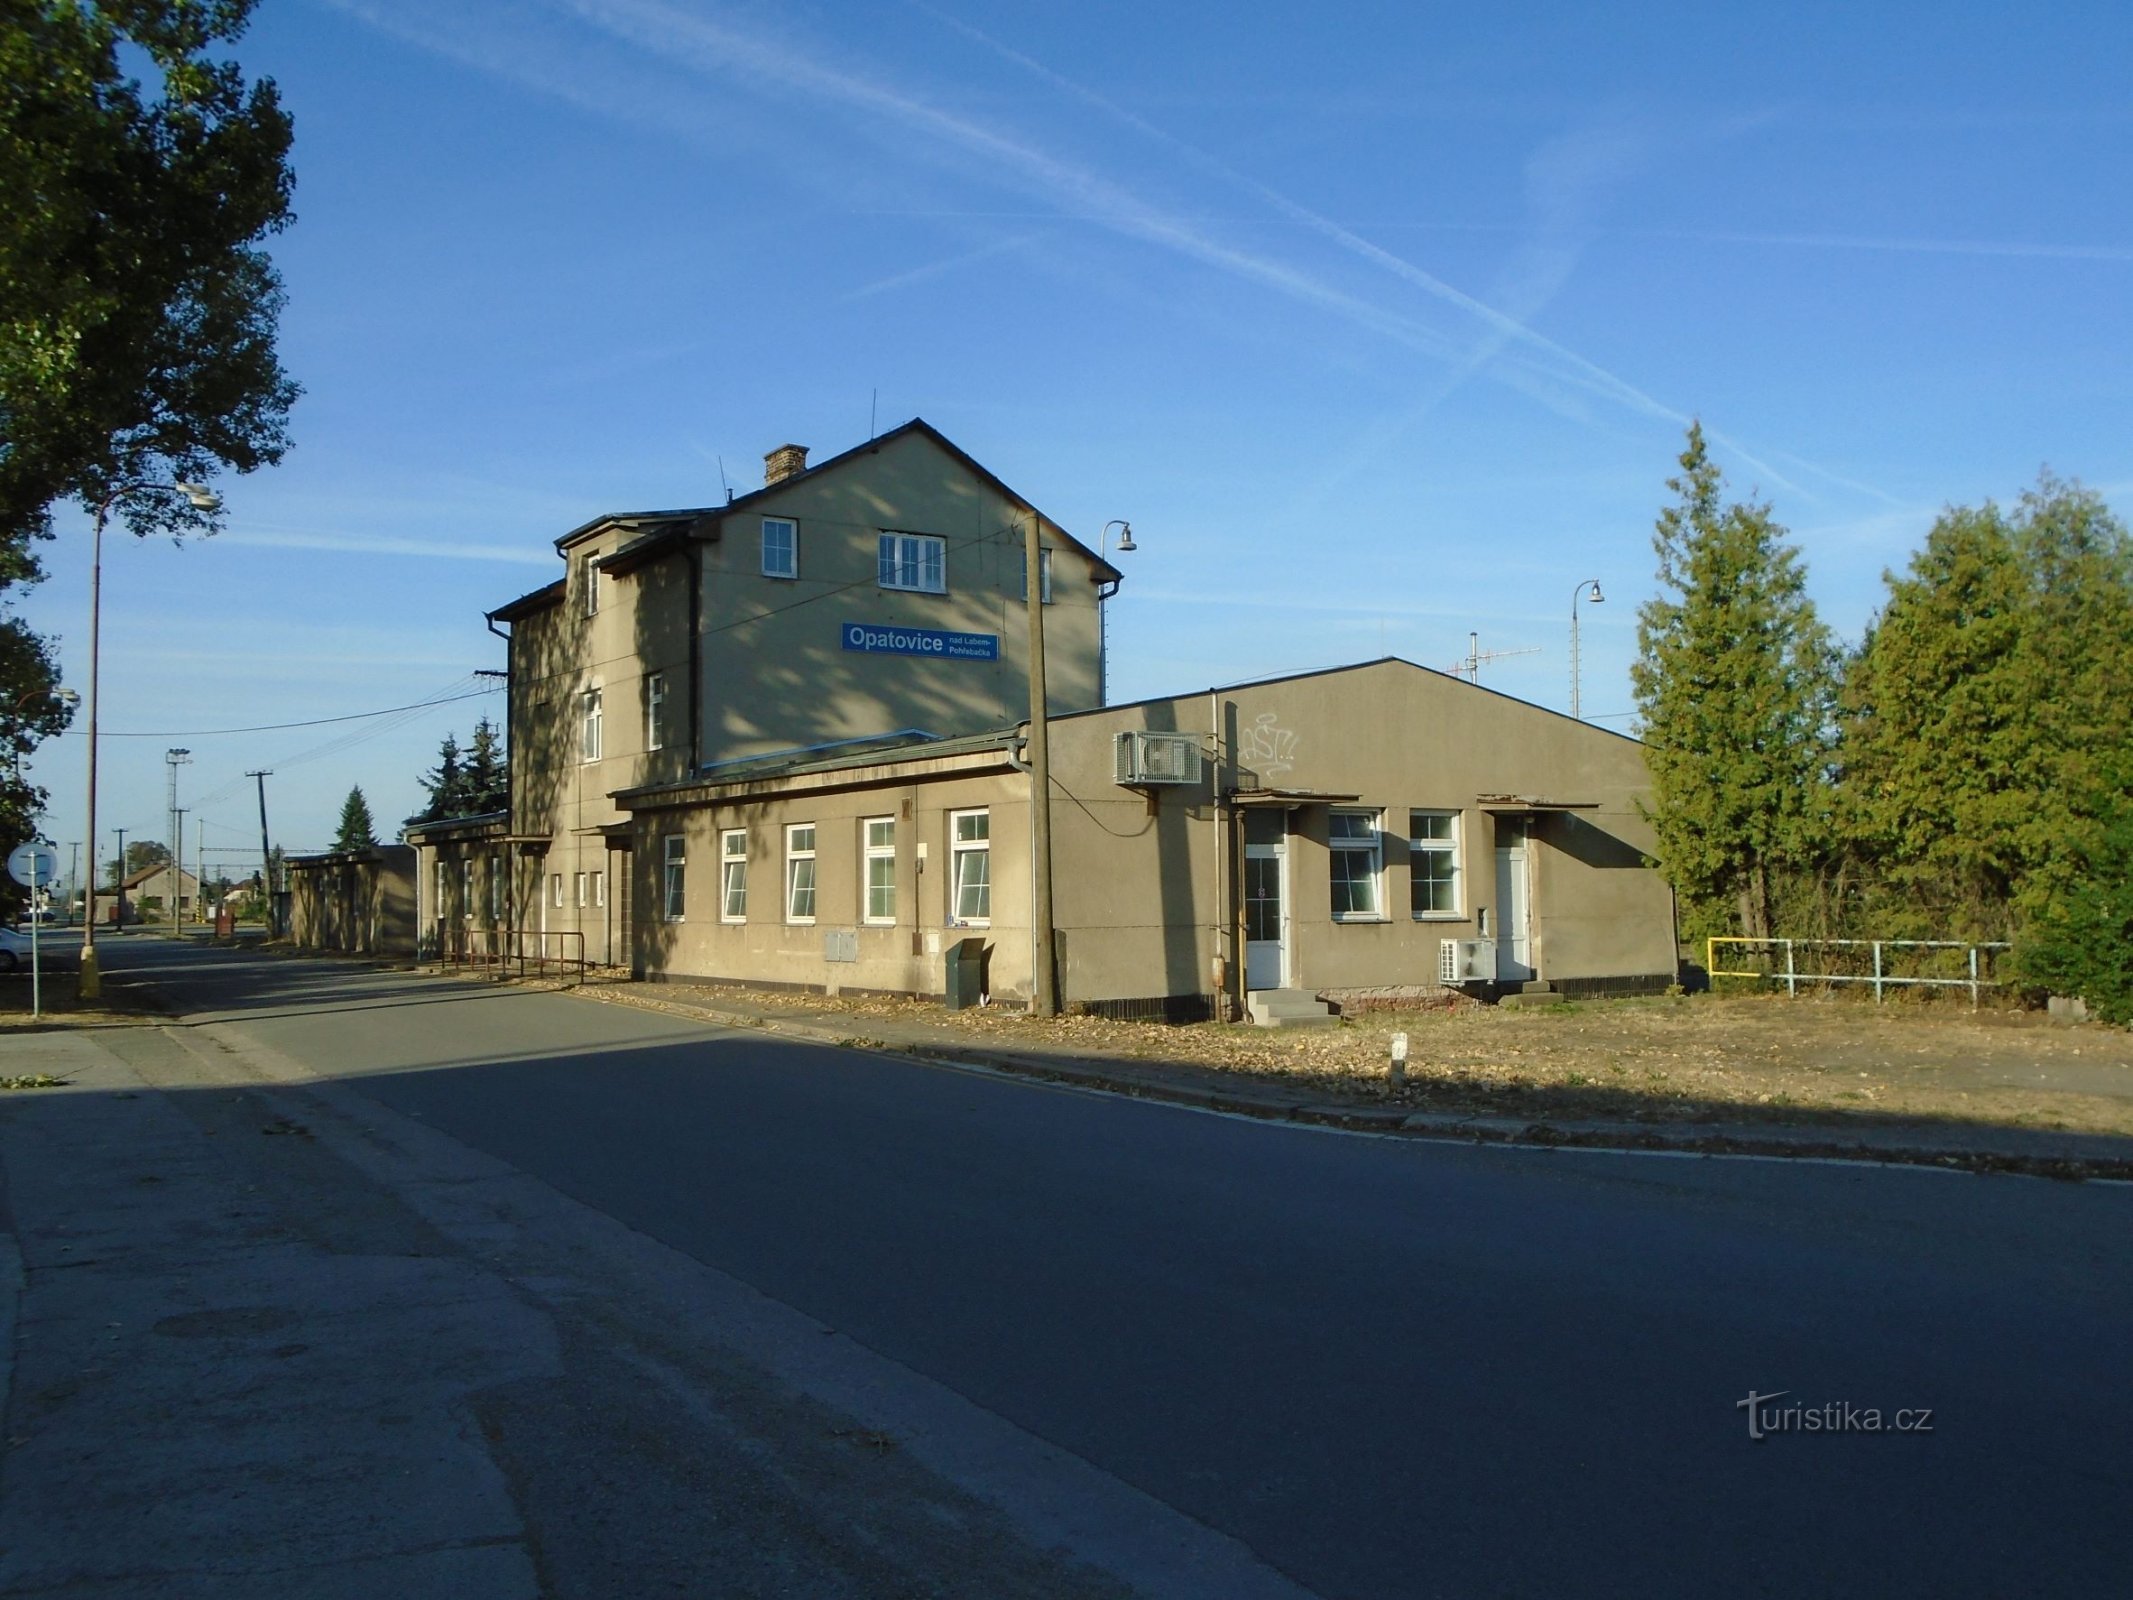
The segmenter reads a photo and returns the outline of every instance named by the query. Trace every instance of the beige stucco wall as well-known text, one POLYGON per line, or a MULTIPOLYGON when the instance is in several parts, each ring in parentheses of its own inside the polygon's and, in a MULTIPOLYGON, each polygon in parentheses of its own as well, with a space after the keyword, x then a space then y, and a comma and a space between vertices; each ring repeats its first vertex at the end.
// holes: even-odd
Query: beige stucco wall
POLYGON ((996 995, 1027 997, 1030 971, 1027 780, 996 754, 935 761, 914 761, 883 773, 796 778, 747 790, 709 791, 706 799, 639 812, 635 833, 638 955, 647 974, 677 980, 720 980, 850 990, 935 994, 943 991, 946 954, 960 940, 977 937, 989 947, 988 982, 996 995), (951 811, 987 809, 991 835, 992 914, 985 923, 957 923, 949 914, 951 811), (868 925, 864 906, 864 822, 873 817, 896 821, 896 901, 893 925, 868 925), (817 887, 814 923, 793 923, 785 913, 787 828, 808 823, 815 828, 817 887), (746 830, 749 862, 746 921, 723 921, 721 836, 729 829, 746 830), (683 838, 686 854, 684 913, 679 921, 665 917, 663 878, 666 838, 683 838), (857 960, 832 962, 824 957, 829 934, 852 936, 857 960))
POLYGON ((289 864, 291 940, 299 948, 344 953, 409 955, 416 949, 415 850, 401 845, 386 845, 367 852, 292 859, 289 864))
MULTIPOLYGON (((1355 795, 1339 807, 1383 814, 1380 916, 1362 921, 1333 918, 1327 845, 1332 804, 1313 800, 1287 812, 1291 984, 1316 991, 1435 987, 1440 940, 1475 936, 1484 912, 1500 932, 1494 856, 1502 824, 1479 797, 1506 792, 1592 807, 1536 817, 1530 859, 1532 963, 1544 980, 1666 979, 1673 971, 1671 902, 1662 878, 1644 862, 1652 840, 1635 807, 1645 782, 1640 747, 1612 734, 1400 662, 1063 718, 1052 724, 1054 872, 1062 999, 1081 1003, 1209 994, 1216 952, 1232 959, 1238 873, 1222 857, 1239 842, 1230 808, 1215 806, 1216 785, 1355 795), (1462 883, 1458 913, 1417 918, 1410 907, 1409 809, 1458 812, 1462 883), (1137 791, 1114 783, 1113 738, 1122 728, 1191 732, 1210 756, 1201 785, 1137 791)), ((815 775, 672 798, 636 817, 641 960, 649 974, 937 994, 945 945, 964 935, 947 920, 948 814, 987 806, 992 836, 991 990, 1005 998, 1027 997, 1031 967, 1027 778, 991 754, 815 775), (861 820, 887 814, 898 817, 899 921, 893 930, 861 926, 861 820), (806 820, 817 825, 818 912, 814 926, 788 926, 782 912, 785 825, 806 820), (749 830, 751 891, 746 925, 718 923, 718 833, 735 826, 749 830), (686 839, 688 904, 682 923, 658 923, 660 841, 670 833, 686 839), (859 961, 825 962, 825 933, 856 930, 859 961)))
MULTIPOLYGON (((719 538, 703 547, 703 760, 708 763, 913 728, 950 736, 1010 725, 1028 715, 1026 608, 1020 596, 1027 513, 922 434, 912 433, 889 440, 837 470, 794 480, 722 519, 719 538), (991 635, 999 641, 996 661, 945 659, 846 650, 841 639, 845 623, 991 635), (878 538, 884 529, 944 538, 947 592, 939 595, 884 589, 878 585, 878 538), (761 574, 761 522, 768 515, 798 523, 799 578, 767 579, 761 574)), ((1041 537, 1053 553, 1053 603, 1045 608, 1047 701, 1057 712, 1086 708, 1098 702, 1098 620, 1094 564, 1044 524, 1041 537)))

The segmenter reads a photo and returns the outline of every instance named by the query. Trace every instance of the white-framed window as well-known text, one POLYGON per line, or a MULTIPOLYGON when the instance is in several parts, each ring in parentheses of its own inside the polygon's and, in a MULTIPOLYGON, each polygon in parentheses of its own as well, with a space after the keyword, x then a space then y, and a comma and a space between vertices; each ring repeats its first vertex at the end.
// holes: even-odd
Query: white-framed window
POLYGON ((492 924, 503 924, 508 918, 506 857, 500 852, 491 852, 488 863, 489 885, 489 913, 492 924))
POLYGON ((1336 811, 1331 814, 1329 838, 1329 871, 1333 920, 1380 920, 1383 916, 1380 814, 1374 811, 1336 811))
POLYGON ((951 871, 951 920, 959 924, 986 925, 990 919, 989 812, 980 810, 950 813, 951 871))
POLYGON ((477 907, 475 896, 474 861, 469 855, 461 860, 461 889, 460 906, 463 917, 471 924, 475 916, 477 907))
POLYGON ((434 891, 435 895, 434 916, 440 920, 446 916, 449 891, 449 876, 448 863, 440 856, 434 864, 434 891))
POLYGON ((798 575, 798 524, 790 518, 763 517, 761 525, 762 540, 761 551, 763 576, 782 579, 796 579, 798 575))
POLYGON ((747 839, 745 830, 725 830, 721 835, 721 919, 727 922, 745 922, 747 913, 747 839))
POLYGON ((574 889, 576 906, 581 909, 586 908, 589 904, 589 889, 587 873, 581 871, 574 874, 574 889))
POLYGON ((863 920, 869 924, 884 925, 896 922, 896 821, 891 817, 865 819, 863 825, 864 890, 865 900, 863 920))
POLYGON ((591 617, 598 612, 600 593, 600 569, 597 564, 597 553, 589 551, 584 561, 582 587, 585 615, 591 617))
POLYGON ((584 690, 581 696, 581 760, 588 763, 599 760, 602 753, 603 691, 598 687, 584 690))
POLYGON ((1415 918, 1454 917, 1460 915, 1458 813, 1446 811, 1411 811, 1409 832, 1412 914, 1415 918))
POLYGON ((594 908, 605 908, 605 870, 595 870, 590 875, 593 898, 594 908))
POLYGON ((664 726, 666 695, 666 675, 662 672, 648 674, 644 682, 645 706, 645 750, 650 752, 661 750, 664 745, 664 726))
MULTIPOLYGON (((1053 553, 1050 548, 1040 549, 1040 585, 1043 605, 1053 604, 1053 553)), ((1026 546, 1017 565, 1019 597, 1026 604, 1028 597, 1026 546)))
POLYGON ((685 919, 686 840, 681 834, 664 836, 662 863, 662 908, 664 921, 679 922, 685 919))
POLYGON ((559 909, 565 906, 565 889, 563 875, 559 872, 551 875, 551 894, 553 907, 559 909))
POLYGON ((938 594, 946 592, 945 567, 945 539, 938 536, 882 532, 879 543, 879 586, 885 589, 904 590, 938 594))
POLYGON ((789 825, 786 829, 786 920, 791 923, 806 924, 815 922, 816 902, 816 827, 811 823, 789 825))

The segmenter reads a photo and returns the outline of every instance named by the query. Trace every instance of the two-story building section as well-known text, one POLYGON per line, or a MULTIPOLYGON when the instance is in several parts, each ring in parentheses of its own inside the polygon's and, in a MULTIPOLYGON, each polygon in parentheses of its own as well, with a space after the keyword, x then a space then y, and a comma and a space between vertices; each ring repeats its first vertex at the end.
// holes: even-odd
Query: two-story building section
POLYGON ((1025 536, 1033 517, 1041 537, 1047 702, 1057 713, 1102 703, 1100 607, 1120 575, 926 422, 916 419, 810 468, 799 445, 769 452, 763 488, 712 507, 602 515, 556 540, 564 576, 489 613, 490 628, 509 639, 509 815, 412 826, 406 838, 420 849, 423 945, 629 964, 633 961, 629 818, 611 798, 620 790, 713 777, 723 768, 778 755, 826 755, 1008 727, 1029 714, 1025 536))

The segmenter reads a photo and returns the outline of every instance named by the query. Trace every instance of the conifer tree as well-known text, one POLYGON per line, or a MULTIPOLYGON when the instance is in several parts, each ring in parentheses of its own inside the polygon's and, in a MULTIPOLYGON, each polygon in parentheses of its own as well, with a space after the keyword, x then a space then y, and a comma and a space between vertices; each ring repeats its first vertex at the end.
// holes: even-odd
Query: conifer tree
POLYGON ((376 844, 373 822, 367 802, 359 786, 352 788, 344 804, 333 849, 337 851, 353 851, 374 848, 376 844))
POLYGON ((456 737, 448 732, 441 743, 439 766, 421 779, 429 792, 430 802, 420 821, 439 821, 467 814, 470 810, 465 804, 466 775, 456 737))
POLYGON ((1654 794, 1650 815, 1658 840, 1661 866, 1680 894, 1691 925, 1714 927, 1733 919, 1747 936, 1770 935, 1781 878, 1813 862, 1826 847, 1832 648, 1805 590, 1804 568, 1765 503, 1724 503, 1724 483, 1698 424, 1691 427, 1672 489, 1680 499, 1657 519, 1654 543, 1663 593, 1639 609, 1639 656, 1631 669, 1654 794))
POLYGON ((466 769, 467 814, 481 814, 504 810, 508 804, 508 771, 504 750, 495 728, 486 716, 478 721, 471 738, 466 769))

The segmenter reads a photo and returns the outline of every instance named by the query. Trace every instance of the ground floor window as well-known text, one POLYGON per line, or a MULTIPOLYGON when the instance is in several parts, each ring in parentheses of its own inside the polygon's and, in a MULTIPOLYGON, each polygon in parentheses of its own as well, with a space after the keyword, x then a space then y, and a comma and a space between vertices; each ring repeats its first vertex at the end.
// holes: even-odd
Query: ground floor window
POLYGON ((1374 920, 1383 916, 1380 889, 1382 854, 1378 812, 1344 812, 1332 812, 1329 839, 1329 869, 1332 917, 1336 920, 1374 920))
POLYGON ((605 870, 596 870, 590 874, 594 908, 601 908, 605 907, 605 870))
POLYGON ((1417 918, 1455 916, 1459 914, 1458 812, 1411 811, 1409 831, 1412 915, 1417 918))
POLYGON ((816 894, 815 824, 789 825, 786 831, 786 920, 793 923, 811 923, 815 920, 816 894))
POLYGON ((865 902, 864 920, 871 924, 892 924, 896 921, 895 834, 896 824, 894 818, 872 818, 864 820, 865 902))
POLYGON ((745 921, 747 901, 747 846, 745 830, 729 830, 721 834, 722 900, 721 919, 732 923, 745 921))
POLYGON ((663 917, 667 922, 678 922, 684 919, 686 850, 685 839, 677 834, 663 838, 663 917))
POLYGON ((551 875, 551 894, 552 904, 557 910, 565 906, 565 892, 563 875, 559 872, 551 875))
POLYGON ((953 920, 959 923, 980 924, 990 923, 989 813, 983 810, 950 813, 951 855, 951 903, 953 920))

